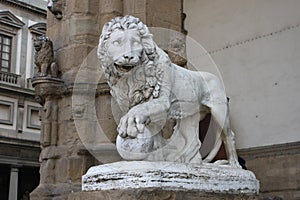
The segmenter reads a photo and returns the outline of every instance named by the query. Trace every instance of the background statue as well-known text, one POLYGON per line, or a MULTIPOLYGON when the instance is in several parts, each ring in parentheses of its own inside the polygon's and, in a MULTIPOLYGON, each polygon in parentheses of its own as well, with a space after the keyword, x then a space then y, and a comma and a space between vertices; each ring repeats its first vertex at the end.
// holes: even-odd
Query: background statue
POLYGON ((58 74, 58 67, 56 63, 55 61, 54 63, 54 57, 53 46, 52 42, 49 38, 44 35, 41 36, 34 39, 34 47, 36 51, 35 54, 35 62, 34 62, 37 68, 37 72, 36 76, 39 77, 44 77, 48 76, 52 77, 57 78, 58 74))
POLYGON ((199 122, 209 112, 218 124, 221 130, 217 133, 215 146, 205 160, 207 162, 211 161, 217 153, 223 138, 227 153, 228 160, 231 166, 240 168, 237 157, 235 146, 234 134, 230 128, 228 104, 223 85, 217 77, 210 73, 190 71, 172 63, 166 53, 156 45, 149 30, 139 19, 131 16, 117 17, 105 24, 99 41, 98 56, 105 73, 112 95, 116 100, 124 114, 119 123, 118 130, 117 148, 120 154, 124 159, 133 160, 170 161, 201 164, 202 160, 199 150, 201 143, 199 139, 199 122), (176 120, 176 125, 170 139, 166 140, 161 137, 161 130, 167 118, 176 120))

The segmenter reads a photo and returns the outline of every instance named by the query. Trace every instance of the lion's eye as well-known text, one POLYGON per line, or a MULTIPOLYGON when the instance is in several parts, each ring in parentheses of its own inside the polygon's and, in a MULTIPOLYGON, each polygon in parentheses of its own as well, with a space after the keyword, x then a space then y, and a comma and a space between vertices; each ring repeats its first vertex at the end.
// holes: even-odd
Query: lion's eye
POLYGON ((120 42, 118 41, 113 41, 113 45, 118 46, 116 45, 120 45, 120 42))
POLYGON ((133 44, 135 46, 136 46, 140 44, 138 41, 134 41, 133 44))

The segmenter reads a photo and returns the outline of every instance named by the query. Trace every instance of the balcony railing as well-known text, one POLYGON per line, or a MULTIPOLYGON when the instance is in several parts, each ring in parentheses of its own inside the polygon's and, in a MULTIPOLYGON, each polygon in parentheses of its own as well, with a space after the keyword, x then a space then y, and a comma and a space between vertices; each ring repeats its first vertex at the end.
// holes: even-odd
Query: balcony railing
POLYGON ((18 86, 20 86, 20 78, 21 76, 16 74, 2 71, 0 71, 0 82, 2 82, 18 86))

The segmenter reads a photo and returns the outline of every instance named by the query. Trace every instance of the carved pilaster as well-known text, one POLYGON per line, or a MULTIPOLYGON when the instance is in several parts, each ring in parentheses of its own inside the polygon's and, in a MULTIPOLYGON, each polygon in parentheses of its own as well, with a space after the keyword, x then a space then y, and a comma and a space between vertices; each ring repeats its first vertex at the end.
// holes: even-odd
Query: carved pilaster
POLYGON ((40 141, 42 149, 40 159, 41 165, 40 174, 41 172, 40 186, 31 193, 31 199, 41 199, 52 195, 55 189, 54 185, 57 178, 54 171, 58 168, 57 165, 59 159, 59 155, 57 155, 57 148, 59 124, 58 120, 59 108, 58 103, 64 92, 64 81, 58 78, 59 72, 58 66, 54 60, 54 55, 52 42, 47 36, 42 36, 34 40, 35 51, 36 49, 35 58, 35 64, 37 68, 37 72, 32 79, 32 85, 35 89, 36 99, 42 106, 40 110, 41 126, 41 130, 40 141))
POLYGON ((41 143, 42 147, 46 147, 52 145, 56 145, 57 141, 58 129, 58 99, 60 99, 63 92, 63 81, 59 79, 46 77, 32 78, 32 84, 35 89, 36 93, 36 98, 43 107, 41 108, 40 113, 42 123, 41 130, 41 143))

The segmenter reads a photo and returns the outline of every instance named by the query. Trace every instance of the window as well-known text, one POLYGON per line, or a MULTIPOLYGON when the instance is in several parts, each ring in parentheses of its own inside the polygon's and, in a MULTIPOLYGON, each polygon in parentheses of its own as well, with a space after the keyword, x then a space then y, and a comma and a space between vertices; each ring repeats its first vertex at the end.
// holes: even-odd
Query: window
POLYGON ((11 63, 11 55, 12 39, 11 37, 0 34, 0 71, 8 72, 10 71, 11 63))

